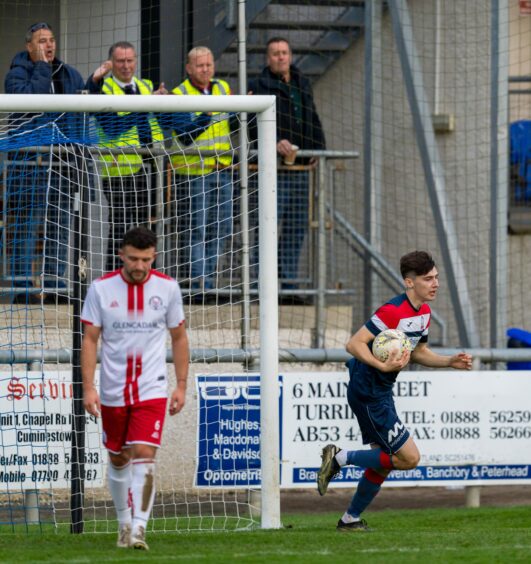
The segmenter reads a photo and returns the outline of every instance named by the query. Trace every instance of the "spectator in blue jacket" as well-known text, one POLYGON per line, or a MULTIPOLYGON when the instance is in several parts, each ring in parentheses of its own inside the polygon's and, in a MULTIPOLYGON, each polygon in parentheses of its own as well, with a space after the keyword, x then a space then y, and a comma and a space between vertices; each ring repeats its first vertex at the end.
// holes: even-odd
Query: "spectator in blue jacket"
MULTIPOLYGON (((8 251, 11 276, 15 287, 24 288, 25 292, 18 294, 16 301, 27 303, 36 301, 32 288, 40 285, 37 274, 44 273, 43 284, 44 290, 61 296, 60 290, 66 290, 65 275, 66 271, 71 204, 73 198, 72 181, 69 176, 69 171, 74 169, 68 161, 75 157, 53 156, 51 152, 44 154, 28 150, 18 150, 8 155, 12 162, 8 174, 6 203, 11 243, 8 251), (40 267, 41 253, 44 253, 44 264, 40 267)), ((5 79, 5 92, 12 94, 77 94, 85 88, 85 83, 77 70, 56 58, 56 40, 52 29, 45 21, 31 25, 25 36, 26 50, 15 55, 5 79)), ((82 137, 83 114, 15 114, 11 115, 10 134, 15 146, 22 148, 76 140, 82 137)))

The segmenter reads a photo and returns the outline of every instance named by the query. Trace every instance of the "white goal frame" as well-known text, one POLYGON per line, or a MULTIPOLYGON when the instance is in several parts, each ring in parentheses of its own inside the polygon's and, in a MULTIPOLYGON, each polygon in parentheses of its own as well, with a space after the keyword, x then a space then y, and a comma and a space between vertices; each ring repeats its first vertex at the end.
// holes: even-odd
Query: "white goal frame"
POLYGON ((147 112, 251 112, 257 115, 258 133, 259 234, 259 298, 260 349, 265 354, 260 354, 261 456, 261 527, 265 529, 281 528, 280 512, 279 425, 278 341, 278 280, 277 257, 277 209, 276 104, 274 96, 243 95, 225 96, 136 96, 0 94, 0 112, 117 112, 122 111, 147 112))

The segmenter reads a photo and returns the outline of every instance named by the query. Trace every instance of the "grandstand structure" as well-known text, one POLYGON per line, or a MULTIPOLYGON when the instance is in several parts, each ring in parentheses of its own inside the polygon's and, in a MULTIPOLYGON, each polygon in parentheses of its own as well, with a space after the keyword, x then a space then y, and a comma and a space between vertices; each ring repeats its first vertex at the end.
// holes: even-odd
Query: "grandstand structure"
MULTIPOLYGON (((525 298, 517 290, 527 275, 525 261, 519 260, 526 248, 526 202, 512 200, 508 179, 508 124, 528 116, 527 86, 529 21, 513 1, 493 5, 479 1, 442 6, 443 2, 283 1, 246 1, 246 73, 250 77, 259 73, 264 64, 265 41, 273 35, 284 35, 293 43, 294 61, 313 81, 315 97, 327 138, 327 148, 360 157, 328 161, 337 180, 330 195, 337 209, 346 210, 346 216, 330 217, 335 229, 327 229, 330 251, 327 287, 349 289, 347 303, 354 305, 355 327, 381 299, 374 271, 386 276, 373 257, 377 254, 396 272, 396 256, 421 241, 435 252, 444 271, 444 297, 437 305, 447 335, 455 336, 453 342, 436 337, 440 344, 499 347, 504 345, 506 327, 524 325, 525 298), (351 227, 362 239, 361 243, 346 233, 351 227), (337 257, 353 254, 353 261, 337 261, 337 257), (459 304, 457 287, 468 293, 459 304), (405 227, 415 223, 413 233, 405 227)), ((58 31, 60 56, 87 77, 105 57, 111 42, 125 37, 139 47, 141 75, 173 87, 183 79, 185 54, 192 45, 208 44, 217 56, 218 76, 227 78, 238 92, 238 2, 213 1, 190 2, 129 2, 30 3, 25 14, 2 18, 4 47, 0 67, 5 75, 14 46, 21 46, 27 20, 47 18, 58 31)), ((304 277, 313 277, 304 288, 316 287, 316 236, 307 250, 304 277)), ((335 344, 342 346, 343 334, 335 344)))
MULTIPOLYGON (((87 77, 105 60, 111 43, 124 39, 138 46, 139 75, 172 89, 183 80, 186 54, 193 45, 209 45, 216 57, 217 76, 228 81, 236 94, 247 94, 247 79, 261 73, 268 38, 285 36, 292 45, 294 62, 312 81, 315 101, 327 139, 326 152, 300 154, 317 159, 318 166, 309 168, 310 218, 297 278, 297 288, 279 292, 304 299, 304 305, 280 305, 277 312, 281 371, 342 369, 345 341, 381 302, 401 291, 398 258, 410 249, 423 248, 433 252, 442 276, 430 337, 432 343, 442 347, 475 349, 490 369, 512 356, 505 348, 508 327, 530 328, 526 315, 531 297, 526 285, 531 275, 531 198, 526 198, 526 174, 510 143, 511 123, 528 120, 531 110, 531 16, 510 0, 471 0, 456 3, 439 0, 120 0, 68 1, 37 0, 26 2, 0 2, 0 71, 4 76, 16 51, 24 49, 24 33, 34 21, 47 20, 57 33, 59 57, 87 77)), ((102 253, 108 232, 105 197, 98 190, 98 174, 89 168, 81 174, 94 179, 84 201, 86 214, 71 232, 66 303, 13 304, 14 280, 9 267, 11 218, 2 214, 0 276, 0 362, 4 389, 13 377, 39 380, 41 371, 70 371, 80 336, 76 320, 84 285, 103 273, 102 253), (79 280, 79 252, 88 258, 83 281, 79 280), (77 234, 89 234, 81 247, 77 234)), ((260 350, 259 293, 249 285, 249 245, 257 244, 242 212, 237 218, 233 245, 219 258, 220 285, 207 300, 195 304, 186 277, 186 254, 173 220, 179 197, 164 191, 157 228, 170 249, 162 248, 163 267, 182 281, 192 350, 191 376, 256 373, 265 350, 260 350)), ((179 422, 169 422, 167 445, 186 445, 180 450, 184 461, 175 473, 172 448, 161 451, 161 491, 183 493, 185 507, 221 504, 231 514, 241 511, 241 500, 197 492, 193 482, 197 445, 187 439, 197 434, 199 389, 190 384, 187 415, 179 422)), ((232 149, 251 180, 257 173, 251 146, 246 143, 247 116, 237 112, 232 149)), ((1 108, 0 201, 5 205, 8 170, 13 158, 8 141, 10 108, 1 108)), ((85 491, 86 512, 95 521, 113 518, 100 482, 85 491)), ((50 488, 30 504, 63 508, 66 497, 50 488)), ((0 508, 19 503, 23 495, 16 488, 7 494, 0 489, 0 508)), ((172 148, 153 155, 164 181, 172 175, 165 163, 172 148)), ((253 483, 246 501, 251 522, 257 511, 253 483)), ((79 151, 78 140, 55 147, 58 154, 79 151)), ((35 295, 40 296, 40 262, 35 260, 35 295)), ((80 147, 96 161, 101 158, 89 143, 80 147)), ((166 504, 167 494, 158 504, 161 513, 166 504)))

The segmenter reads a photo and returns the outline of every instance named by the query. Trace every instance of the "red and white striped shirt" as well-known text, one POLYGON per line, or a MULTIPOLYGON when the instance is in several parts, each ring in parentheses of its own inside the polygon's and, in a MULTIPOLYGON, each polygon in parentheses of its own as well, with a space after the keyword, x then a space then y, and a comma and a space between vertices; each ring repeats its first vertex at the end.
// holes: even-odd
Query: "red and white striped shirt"
POLYGON ((167 379, 166 352, 167 330, 178 326, 185 322, 181 291, 177 281, 155 270, 151 270, 147 279, 142 284, 134 284, 126 281, 119 270, 95 280, 89 288, 82 312, 83 323, 102 328, 101 343, 100 396, 102 405, 113 406, 125 406, 150 399, 167 397, 167 379))

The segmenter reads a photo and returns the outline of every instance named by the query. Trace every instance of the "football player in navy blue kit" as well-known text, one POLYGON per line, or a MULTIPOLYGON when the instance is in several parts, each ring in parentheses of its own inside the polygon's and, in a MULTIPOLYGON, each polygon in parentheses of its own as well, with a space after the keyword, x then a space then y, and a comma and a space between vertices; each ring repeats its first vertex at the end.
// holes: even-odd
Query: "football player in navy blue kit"
POLYGON ((472 356, 464 352, 451 356, 441 356, 428 348, 428 335, 431 313, 428 303, 435 299, 439 286, 439 275, 431 254, 423 251, 413 251, 400 258, 400 269, 405 285, 405 292, 382 305, 374 314, 348 341, 346 349, 354 357, 347 362, 350 378, 347 394, 348 402, 358 421, 364 444, 371 444, 371 449, 349 451, 333 445, 327 445, 322 452, 322 461, 317 480, 319 493, 324 496, 330 481, 340 470, 342 466, 351 465, 366 468, 348 508, 337 524, 338 531, 367 531, 367 524, 360 516, 376 496, 389 473, 394 469, 406 470, 416 468, 420 459, 420 453, 413 439, 397 414, 392 393, 394 383, 400 371, 411 361, 433 368, 449 368, 470 370, 472 366, 472 356), (387 329, 399 329, 407 335, 411 346, 401 354, 396 350, 384 363, 373 356, 371 346, 375 336, 387 329))

